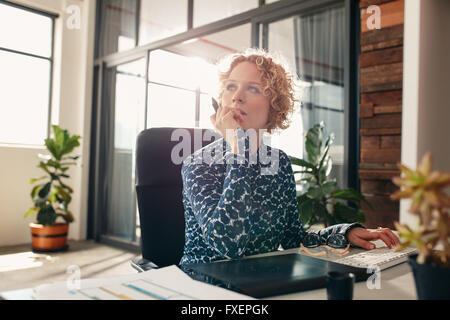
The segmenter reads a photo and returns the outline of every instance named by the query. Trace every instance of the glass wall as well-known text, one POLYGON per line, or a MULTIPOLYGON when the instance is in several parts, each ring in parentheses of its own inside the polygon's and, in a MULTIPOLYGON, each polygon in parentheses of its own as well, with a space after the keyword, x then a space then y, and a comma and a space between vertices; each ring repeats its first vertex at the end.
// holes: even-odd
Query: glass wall
POLYGON ((253 9, 258 7, 259 0, 244 0, 246 1, 238 0, 194 0, 194 27, 200 26, 216 21, 253 9))
POLYGON ((100 57, 110 54, 127 50, 134 48, 136 44, 138 30, 137 25, 139 16, 138 12, 141 0, 105 0, 103 1, 98 1, 98 9, 100 13, 99 36, 98 51, 97 56, 100 57))
POLYGON ((155 1, 141 1, 141 6, 139 24, 139 45, 141 45, 165 38, 187 30, 187 8, 188 2, 185 0, 175 0, 155 1))
POLYGON ((104 217, 98 221, 106 227, 96 227, 102 234, 136 243, 139 238, 139 228, 134 189, 134 144, 139 131, 151 127, 192 127, 213 128, 209 118, 214 113, 211 103, 211 96, 217 96, 218 85, 217 62, 227 55, 243 50, 257 44, 266 47, 275 54, 280 53, 288 70, 296 76, 296 97, 302 102, 297 105, 289 128, 280 132, 275 132, 267 142, 293 156, 303 158, 304 132, 313 125, 323 120, 329 132, 335 132, 336 138, 331 153, 335 165, 333 174, 341 184, 345 165, 343 161, 346 150, 344 112, 347 107, 343 98, 347 89, 344 79, 344 50, 348 44, 344 29, 346 18, 344 4, 346 0, 341 0, 341 7, 323 5, 320 9, 311 2, 311 8, 305 11, 305 2, 266 0, 265 5, 256 0, 241 1, 237 0, 172 0, 162 1, 140 0, 99 0, 98 40, 99 48, 96 63, 98 67, 104 66, 98 80, 101 84, 99 142, 93 148, 94 153, 105 154, 105 175, 93 172, 103 182, 98 184, 109 191, 97 198, 107 204, 92 214, 104 217), (275 2, 276 9, 268 17, 267 4, 275 2), (101 148, 102 144, 110 147, 111 151, 101 148), (247 17, 243 12, 250 12, 247 17))
POLYGON ((137 213, 135 195, 135 149, 136 137, 144 128, 145 100, 145 59, 140 59, 114 67, 106 69, 104 80, 104 101, 101 115, 105 134, 110 137, 108 141, 112 143, 112 148, 105 148, 106 156, 104 180, 108 182, 104 184, 106 190, 105 205, 105 211, 109 214, 105 216, 104 235, 134 241, 136 240, 135 229, 137 213))
POLYGON ((213 128, 210 117, 214 112, 211 105, 211 97, 217 96, 218 84, 218 71, 216 66, 219 60, 231 53, 250 47, 251 33, 249 24, 244 25, 167 47, 160 50, 151 51, 150 56, 149 71, 148 106, 147 127, 161 126, 178 127, 192 127, 213 128))
MULTIPOLYGON (((301 107, 294 120, 302 119, 296 122, 294 133, 299 128, 305 131, 321 121, 325 122, 326 132, 335 134, 335 140, 329 151, 334 165, 332 174, 343 188, 345 131, 344 97, 345 93, 344 81, 345 21, 344 6, 327 9, 313 14, 296 16, 268 24, 268 45, 270 50, 281 52, 296 75, 299 86, 298 96, 301 101, 301 107)), ((288 145, 288 149, 296 147, 288 145)))

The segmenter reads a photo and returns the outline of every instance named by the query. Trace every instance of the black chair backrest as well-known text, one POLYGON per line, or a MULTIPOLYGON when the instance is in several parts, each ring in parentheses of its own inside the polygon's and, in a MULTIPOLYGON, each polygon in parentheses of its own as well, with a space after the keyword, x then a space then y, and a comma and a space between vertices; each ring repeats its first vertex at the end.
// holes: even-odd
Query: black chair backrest
POLYGON ((183 185, 181 175, 182 161, 190 154, 218 138, 217 134, 210 130, 197 128, 151 128, 141 132, 137 137, 136 156, 136 189, 139 212, 141 233, 141 248, 143 258, 149 260, 160 267, 178 264, 182 256, 185 239, 185 228, 184 209, 182 201, 182 191, 183 185), (204 136, 208 141, 203 141, 204 136), (207 135, 203 134, 208 131, 207 135))

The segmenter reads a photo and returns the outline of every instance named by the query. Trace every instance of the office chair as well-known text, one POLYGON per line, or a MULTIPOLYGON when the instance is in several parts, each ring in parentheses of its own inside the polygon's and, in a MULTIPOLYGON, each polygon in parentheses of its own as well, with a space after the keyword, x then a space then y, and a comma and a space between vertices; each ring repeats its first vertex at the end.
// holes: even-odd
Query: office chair
POLYGON ((184 207, 182 201, 182 191, 183 185, 181 175, 182 161, 193 152, 207 145, 220 137, 212 130, 196 128, 151 128, 141 132, 137 137, 136 154, 136 192, 139 211, 141 234, 141 249, 142 255, 131 260, 131 265, 140 272, 155 268, 165 267, 173 264, 177 265, 182 257, 185 239, 185 230, 184 207), (203 141, 203 137, 212 137, 211 141, 203 141), (179 153, 181 146, 185 146, 185 150, 179 153), (207 130, 210 136, 203 136, 207 130), (184 137, 180 139, 180 133, 184 133, 184 137))

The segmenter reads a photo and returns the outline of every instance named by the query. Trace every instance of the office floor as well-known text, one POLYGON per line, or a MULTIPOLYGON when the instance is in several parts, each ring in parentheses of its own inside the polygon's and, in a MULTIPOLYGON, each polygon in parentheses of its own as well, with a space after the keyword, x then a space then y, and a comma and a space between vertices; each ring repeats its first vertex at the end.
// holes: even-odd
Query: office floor
POLYGON ((101 244, 91 240, 85 240, 83 241, 68 241, 69 247, 68 251, 59 253, 51 253, 39 254, 31 252, 30 244, 6 247, 0 247, 0 292, 5 291, 34 287, 42 284, 73 279, 78 273, 81 279, 110 277, 119 275, 123 275, 138 272, 130 266, 130 260, 137 255, 131 252, 101 244))

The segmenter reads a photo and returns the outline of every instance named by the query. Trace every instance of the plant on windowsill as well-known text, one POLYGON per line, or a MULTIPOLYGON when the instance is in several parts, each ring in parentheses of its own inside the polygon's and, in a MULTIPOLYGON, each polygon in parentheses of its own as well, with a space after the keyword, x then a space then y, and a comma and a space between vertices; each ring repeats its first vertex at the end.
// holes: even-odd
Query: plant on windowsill
POLYGON ((37 155, 40 159, 38 167, 45 171, 46 175, 38 178, 31 179, 30 183, 35 184, 31 192, 31 197, 34 204, 25 214, 25 218, 37 214, 36 223, 30 223, 30 227, 32 235, 32 249, 36 252, 49 252, 62 251, 67 249, 67 238, 69 223, 73 222, 74 218, 72 213, 68 207, 72 198, 73 189, 62 181, 70 176, 66 173, 70 166, 77 164, 76 160, 80 157, 69 155, 74 149, 80 145, 79 140, 81 137, 77 135, 70 135, 67 130, 63 130, 58 125, 53 125, 53 138, 45 139, 45 144, 51 155, 37 155), (63 222, 56 222, 58 218, 62 218, 63 222))
POLYGON ((450 184, 450 172, 444 172, 432 171, 432 156, 429 151, 424 156, 415 171, 400 163, 398 164, 402 177, 394 177, 393 182, 401 188, 390 197, 395 200, 404 199, 411 199, 411 205, 408 211, 419 219, 417 228, 411 228, 405 224, 395 223, 396 228, 399 232, 400 237, 403 241, 396 249, 401 250, 409 246, 417 247, 418 255, 409 256, 409 263, 412 267, 416 285, 417 294, 419 299, 450 299, 450 196, 444 191, 450 184))
POLYGON ((364 196, 357 191, 351 188, 343 189, 338 188, 336 179, 329 178, 332 168, 332 161, 329 151, 334 139, 334 133, 324 137, 324 131, 325 125, 323 121, 315 125, 306 132, 305 148, 307 155, 307 160, 299 159, 292 156, 289 157, 293 165, 303 167, 298 171, 294 171, 294 174, 302 174, 302 178, 296 182, 302 184, 303 193, 297 197, 300 216, 302 222, 306 229, 310 228, 313 224, 321 224, 325 227, 341 223, 365 222, 365 215, 361 206, 361 202, 365 202, 370 208, 372 206, 368 203, 364 196))

